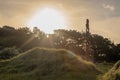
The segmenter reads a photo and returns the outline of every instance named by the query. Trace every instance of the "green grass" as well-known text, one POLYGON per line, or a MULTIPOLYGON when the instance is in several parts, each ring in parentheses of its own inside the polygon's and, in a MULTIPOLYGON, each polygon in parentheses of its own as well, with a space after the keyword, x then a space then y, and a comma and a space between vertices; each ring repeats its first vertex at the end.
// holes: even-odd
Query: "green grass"
POLYGON ((0 79, 3 80, 96 80, 97 76, 99 73, 99 72, 96 68, 94 64, 90 62, 84 60, 80 57, 76 55, 70 51, 62 49, 57 49, 39 48, 34 48, 16 57, 6 61, 1 61, 0 64, 0 79))
POLYGON ((114 63, 110 63, 104 62, 102 63, 96 63, 96 66, 102 73, 103 74, 107 72, 113 67, 114 63))
POLYGON ((107 73, 103 76, 101 80, 120 80, 120 61, 118 61, 107 73))
POLYGON ((96 67, 101 71, 101 74, 99 74, 97 80, 103 80, 101 79, 103 75, 107 72, 113 67, 114 63, 111 63, 103 62, 101 63, 96 63, 96 67))

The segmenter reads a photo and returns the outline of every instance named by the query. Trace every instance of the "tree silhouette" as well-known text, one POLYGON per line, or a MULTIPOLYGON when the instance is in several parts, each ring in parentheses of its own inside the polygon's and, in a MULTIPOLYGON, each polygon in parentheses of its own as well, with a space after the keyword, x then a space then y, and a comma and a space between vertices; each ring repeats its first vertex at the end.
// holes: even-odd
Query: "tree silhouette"
MULTIPOLYGON (((86 59, 85 57, 90 54, 88 54, 86 55, 85 49, 86 41, 86 33, 84 32, 79 32, 75 30, 66 30, 62 29, 54 30, 54 34, 46 34, 36 27, 35 27, 32 32, 29 28, 25 27, 15 29, 15 28, 8 26, 4 26, 0 28, 0 50, 1 50, 7 47, 12 47, 14 46, 22 50, 23 51, 25 51, 34 47, 41 47, 58 48, 62 48, 70 50, 76 53, 76 54, 81 56, 86 59)), ((89 45, 91 48, 93 50, 91 55, 94 57, 94 61, 116 61, 120 59, 120 44, 118 44, 116 45, 107 38, 104 38, 104 37, 97 34, 90 34, 88 38, 87 36, 87 40, 92 44, 89 44, 89 45)))

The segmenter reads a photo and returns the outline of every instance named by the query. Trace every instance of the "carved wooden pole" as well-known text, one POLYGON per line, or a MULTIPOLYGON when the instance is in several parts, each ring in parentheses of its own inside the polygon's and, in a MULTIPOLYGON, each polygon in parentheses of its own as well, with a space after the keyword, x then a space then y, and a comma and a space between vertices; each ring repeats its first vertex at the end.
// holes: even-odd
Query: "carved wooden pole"
POLYGON ((89 23, 89 19, 86 19, 86 39, 85 37, 86 41, 85 39, 86 43, 86 56, 88 60, 93 60, 92 50, 91 46, 90 35, 90 30, 89 23))

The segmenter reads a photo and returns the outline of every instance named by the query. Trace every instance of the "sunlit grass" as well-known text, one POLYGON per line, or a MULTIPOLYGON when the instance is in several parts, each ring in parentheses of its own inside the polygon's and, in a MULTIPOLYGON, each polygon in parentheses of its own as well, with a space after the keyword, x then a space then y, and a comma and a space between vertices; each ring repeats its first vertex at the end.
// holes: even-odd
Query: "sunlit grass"
POLYGON ((78 56, 74 53, 73 53, 70 51, 63 49, 54 49, 42 48, 36 47, 38 48, 34 48, 23 53, 14 58, 10 59, 6 61, 1 62, 0 64, 3 64, 0 67, 0 78, 3 78, 3 80, 91 80, 96 80, 97 74, 99 74, 99 72, 94 65, 91 65, 94 63, 88 62, 88 63, 81 58, 78 59, 78 56), (74 56, 72 55, 74 54, 74 56))
POLYGON ((120 80, 120 61, 118 61, 106 74, 99 80, 120 80))

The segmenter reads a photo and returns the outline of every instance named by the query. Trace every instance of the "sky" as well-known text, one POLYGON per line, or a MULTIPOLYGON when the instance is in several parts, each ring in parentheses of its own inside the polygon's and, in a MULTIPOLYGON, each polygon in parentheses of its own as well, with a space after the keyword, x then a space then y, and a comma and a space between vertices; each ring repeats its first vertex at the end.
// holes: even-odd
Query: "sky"
POLYGON ((0 0, 0 26, 7 25, 15 27, 19 27, 26 26, 28 25, 26 24, 31 18, 35 13, 37 11, 41 9, 46 7, 50 8, 54 8, 62 12, 67 19, 68 23, 67 28, 70 29, 74 29, 80 31, 85 31, 85 24, 87 17, 90 21, 90 29, 92 34, 96 34, 103 35, 103 36, 108 38, 112 41, 116 43, 120 43, 120 36, 119 38, 120 30, 120 25, 119 27, 120 21, 120 4, 119 6, 120 0, 0 0))

